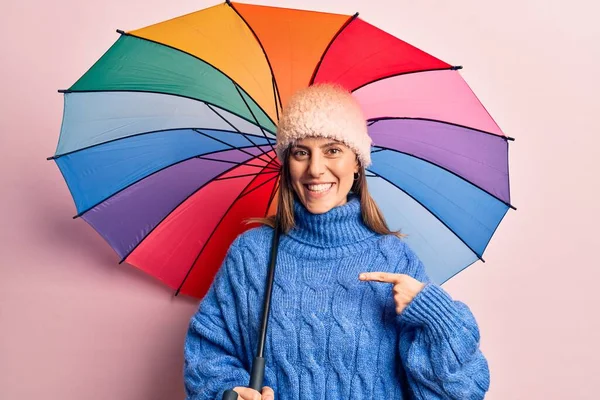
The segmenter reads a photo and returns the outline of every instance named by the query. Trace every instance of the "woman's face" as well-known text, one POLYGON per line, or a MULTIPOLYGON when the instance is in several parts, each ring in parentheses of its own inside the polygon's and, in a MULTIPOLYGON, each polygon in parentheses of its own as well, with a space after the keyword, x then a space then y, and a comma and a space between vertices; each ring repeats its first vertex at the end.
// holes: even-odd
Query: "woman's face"
POLYGON ((325 213, 335 207, 345 204, 347 200, 347 196, 353 184, 354 174, 360 170, 356 155, 351 149, 335 139, 320 138, 305 138, 298 141, 291 148, 289 160, 289 167, 292 186, 299 199, 309 212, 316 214, 325 213))

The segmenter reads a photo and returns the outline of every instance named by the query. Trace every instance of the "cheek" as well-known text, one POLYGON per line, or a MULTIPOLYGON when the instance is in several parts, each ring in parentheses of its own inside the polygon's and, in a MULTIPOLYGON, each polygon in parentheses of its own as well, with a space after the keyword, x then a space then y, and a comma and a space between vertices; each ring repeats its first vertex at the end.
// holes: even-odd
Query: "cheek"
POLYGON ((337 177, 341 182, 348 183, 348 182, 352 183, 354 179, 354 173, 356 165, 353 158, 349 159, 344 159, 339 161, 335 167, 337 177))
POLYGON ((353 173, 349 174, 348 175, 347 173, 342 176, 337 177, 340 181, 340 186, 345 189, 349 190, 352 186, 354 179, 353 173))
POLYGON ((300 185, 300 181, 303 175, 303 169, 298 163, 290 162, 289 166, 290 178, 290 182, 292 186, 296 186, 300 185))
POLYGON ((339 182, 339 186, 342 190, 346 191, 350 190, 354 182, 354 171, 352 165, 349 166, 346 164, 335 170, 335 175, 339 182))

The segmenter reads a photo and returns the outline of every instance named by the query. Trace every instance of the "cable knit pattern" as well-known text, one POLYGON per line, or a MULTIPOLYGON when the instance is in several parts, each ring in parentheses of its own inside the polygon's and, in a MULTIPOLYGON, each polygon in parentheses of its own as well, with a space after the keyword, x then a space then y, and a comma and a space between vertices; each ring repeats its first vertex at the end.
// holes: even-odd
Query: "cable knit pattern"
MULTIPOLYGON (((311 214, 299 203, 295 204, 296 227, 280 240, 265 355, 267 364, 264 385, 273 387, 277 400, 365 399, 482 399, 489 387, 489 373, 487 361, 479 349, 479 330, 473 315, 465 304, 454 300, 440 287, 430 282, 422 264, 405 242, 391 235, 378 235, 363 225, 360 213, 360 201, 351 195, 347 204, 320 215, 311 214), (378 271, 409 274, 427 285, 400 315, 396 314, 390 284, 358 281, 359 272, 378 271)), ((220 400, 225 389, 248 385, 250 366, 255 355, 273 230, 266 226, 247 231, 234 241, 210 289, 191 320, 185 344, 185 385, 189 400, 220 400)))

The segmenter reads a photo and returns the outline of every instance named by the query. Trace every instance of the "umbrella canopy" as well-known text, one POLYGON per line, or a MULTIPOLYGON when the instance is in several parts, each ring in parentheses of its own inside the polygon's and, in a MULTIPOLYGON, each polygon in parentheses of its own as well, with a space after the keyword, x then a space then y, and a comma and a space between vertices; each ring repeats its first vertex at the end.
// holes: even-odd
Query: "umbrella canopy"
POLYGON ((276 125, 283 106, 296 90, 318 82, 336 82, 351 90, 365 111, 374 145, 367 177, 370 192, 382 210, 390 227, 408 234, 407 241, 423 261, 432 280, 441 283, 480 258, 510 205, 507 138, 484 108, 455 67, 363 21, 356 14, 351 16, 229 2, 130 32, 124 32, 108 51, 64 93, 64 115, 55 160, 70 190, 79 216, 86 221, 106 240, 124 261, 145 271, 186 295, 203 297, 235 236, 249 228, 244 219, 274 214, 276 210, 280 166, 274 152, 276 125))

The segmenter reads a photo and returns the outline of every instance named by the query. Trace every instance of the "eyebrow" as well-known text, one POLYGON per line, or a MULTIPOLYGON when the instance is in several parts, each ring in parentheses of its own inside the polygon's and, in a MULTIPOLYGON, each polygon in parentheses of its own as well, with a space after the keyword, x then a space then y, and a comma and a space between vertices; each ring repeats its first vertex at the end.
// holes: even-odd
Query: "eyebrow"
MULTIPOLYGON (((334 145, 343 145, 343 143, 338 141, 332 141, 320 146, 321 149, 334 145)), ((311 149, 307 146, 299 144, 295 144, 295 145, 291 147, 295 147, 305 149, 311 149)))

